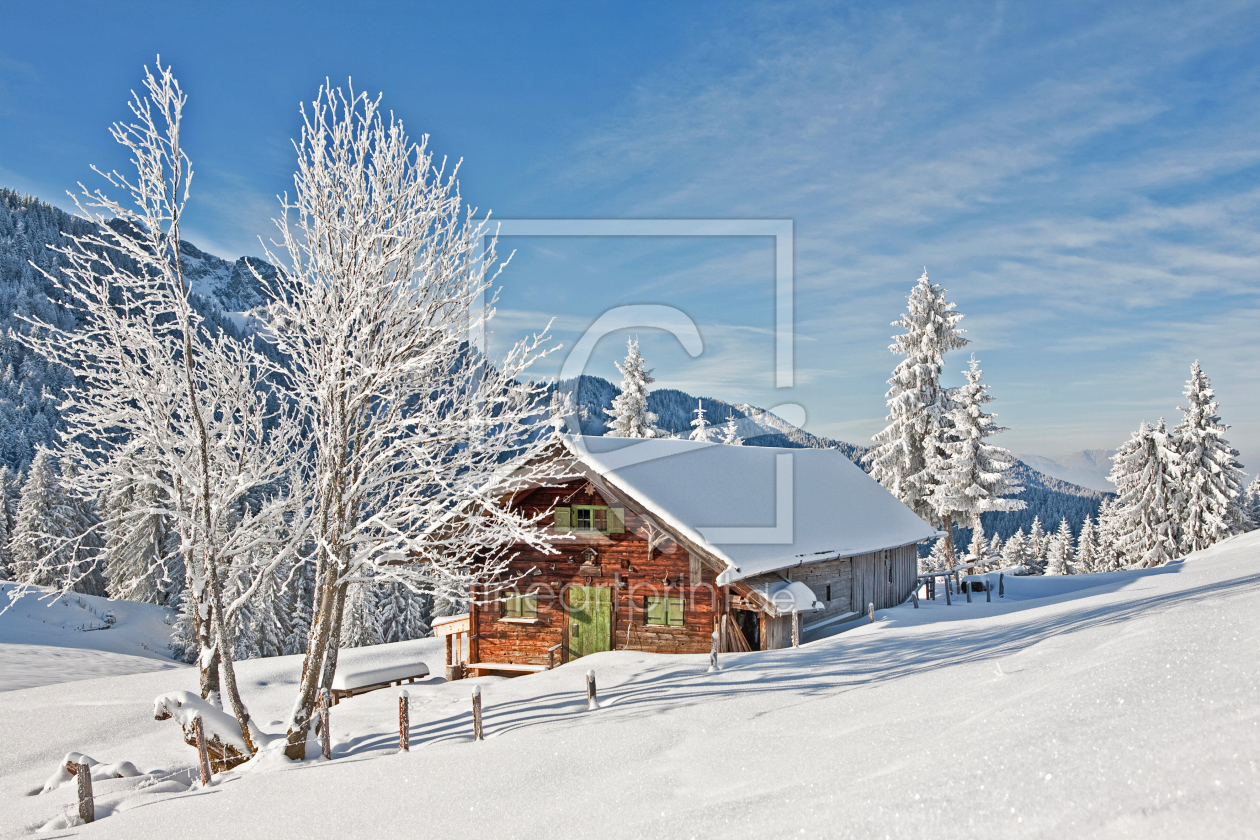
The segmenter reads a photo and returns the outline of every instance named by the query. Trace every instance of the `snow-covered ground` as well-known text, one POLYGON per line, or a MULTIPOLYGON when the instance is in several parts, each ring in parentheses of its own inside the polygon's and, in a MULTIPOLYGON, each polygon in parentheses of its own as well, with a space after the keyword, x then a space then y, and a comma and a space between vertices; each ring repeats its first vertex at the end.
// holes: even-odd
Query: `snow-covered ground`
MULTIPOLYGON (((5 759, 0 765, 0 836, 23 836, 70 809, 73 786, 34 796, 64 753, 77 750, 109 764, 129 760, 151 776, 97 782, 99 822, 46 835, 142 838, 211 837, 536 837, 569 833, 605 837, 1253 837, 1260 822, 1260 679, 1253 661, 1260 634, 1260 532, 1238 537, 1162 570, 1069 578, 1007 580, 1007 598, 907 605, 878 613, 877 620, 791 650, 725 656, 721 673, 707 674, 705 657, 613 652, 588 657, 550 672, 511 680, 427 681, 411 686, 412 752, 396 755, 397 690, 384 690, 346 701, 333 709, 334 761, 291 765, 272 757, 223 776, 208 790, 186 787, 194 756, 171 723, 151 720, 152 697, 165 691, 196 688, 193 670, 114 676, 0 693, 5 759), (471 743, 469 693, 479 683, 485 699, 487 740, 471 743), (583 673, 597 672, 602 708, 586 712, 583 673)), ((292 700, 299 662, 281 657, 239 663, 246 699, 263 727, 277 730, 292 700)), ((383 660, 415 655, 440 674, 440 643, 424 640, 359 654, 383 660)))
POLYGON ((47 590, 37 587, 30 589, 12 605, 16 584, 0 582, 0 672, 0 692, 97 677, 183 668, 172 660, 168 646, 174 614, 164 607, 128 601, 111 601, 104 598, 74 594, 50 600, 47 590))

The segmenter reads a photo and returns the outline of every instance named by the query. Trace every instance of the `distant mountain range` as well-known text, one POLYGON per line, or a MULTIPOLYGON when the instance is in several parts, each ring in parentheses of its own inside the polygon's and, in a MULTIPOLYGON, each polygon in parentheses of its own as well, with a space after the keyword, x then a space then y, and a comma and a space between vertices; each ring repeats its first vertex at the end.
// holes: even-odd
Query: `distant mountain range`
POLYGON ((1107 492, 1115 492, 1115 486, 1108 479, 1112 464, 1110 460, 1117 450, 1088 449, 1057 457, 1050 457, 1028 454, 1022 454, 1018 456, 1024 463, 1045 474, 1084 487, 1107 492))
MULTIPOLYGON (((24 472, 37 445, 54 445, 60 422, 57 406, 69 374, 32 355, 8 336, 9 330, 26 330, 18 315, 35 316, 69 331, 77 327, 75 312, 64 305, 63 292, 30 264, 53 273, 61 259, 47 246, 65 244, 64 233, 84 233, 89 223, 29 196, 0 188, 0 461, 24 472)), ((1109 487, 1102 478, 1109 467, 1107 451, 1091 450, 1056 459, 1024 455, 1018 469, 1028 510, 984 515, 985 531, 1006 537, 1038 516, 1049 530, 1064 516, 1076 531, 1087 514, 1094 513, 1109 487)), ((210 325, 237 336, 243 335, 247 311, 265 302, 265 291, 250 273, 247 261, 265 277, 273 275, 273 266, 255 258, 223 259, 182 242, 183 266, 194 290, 193 303, 210 325)), ((814 435, 757 406, 701 397, 710 424, 720 426, 733 416, 746 445, 836 449, 858 464, 869 447, 814 435)), ((605 412, 620 389, 600 377, 582 376, 576 400, 585 434, 602 435, 607 429, 605 412)), ((658 426, 671 434, 690 434, 698 397, 673 389, 658 389, 649 395, 649 409, 658 415, 658 426)))

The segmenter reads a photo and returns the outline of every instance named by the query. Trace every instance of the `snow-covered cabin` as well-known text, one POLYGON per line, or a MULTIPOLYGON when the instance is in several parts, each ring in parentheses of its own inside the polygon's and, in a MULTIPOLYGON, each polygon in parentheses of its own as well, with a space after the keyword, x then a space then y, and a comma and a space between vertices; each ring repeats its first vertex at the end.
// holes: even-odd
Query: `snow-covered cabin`
POLYGON ((476 585, 469 617, 468 670, 477 673, 522 673, 602 650, 630 649, 669 653, 709 652, 712 632, 719 631, 725 651, 790 647, 794 612, 804 631, 856 617, 873 604, 878 609, 901 603, 915 587, 917 545, 937 532, 838 451, 725 445, 686 440, 573 437, 553 452, 557 475, 570 479, 520 492, 509 502, 532 513, 550 512, 557 554, 544 554, 523 545, 505 577, 476 585))

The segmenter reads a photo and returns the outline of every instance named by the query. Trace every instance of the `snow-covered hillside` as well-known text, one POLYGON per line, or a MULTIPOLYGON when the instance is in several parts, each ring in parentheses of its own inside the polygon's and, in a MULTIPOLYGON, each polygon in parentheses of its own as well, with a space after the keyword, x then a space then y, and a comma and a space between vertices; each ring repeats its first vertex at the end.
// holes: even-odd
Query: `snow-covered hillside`
POLYGON ((1114 493, 1116 489, 1114 484, 1108 479, 1112 466, 1111 458, 1116 450, 1092 449, 1083 450, 1066 455, 1054 457, 1026 454, 1019 455, 1019 459, 1034 469, 1049 476, 1090 489, 1114 493))
POLYGON ((103 676, 183 668, 172 660, 169 644, 174 612, 163 607, 131 601, 116 601, 74 593, 50 600, 48 590, 35 586, 10 606, 16 584, 0 582, 0 682, 0 692, 103 676))
MULTIPOLYGON (((597 833, 602 837, 1215 837, 1251 835, 1260 817, 1260 676, 1250 662, 1260 630, 1260 532, 1252 532, 1157 570, 1006 581, 1006 598, 925 602, 880 612, 876 620, 796 649, 725 656, 721 673, 707 674, 705 657, 608 652, 518 680, 427 681, 411 687, 412 752, 396 755, 396 690, 351 699, 333 709, 334 761, 291 765, 274 756, 218 778, 210 791, 187 787, 194 752, 180 742, 175 724, 151 720, 151 699, 160 692, 196 687, 192 670, 114 677, 0 693, 0 719, 23 723, 6 729, 6 761, 0 764, 0 835, 20 837, 69 810, 73 786, 31 797, 67 751, 81 751, 103 762, 132 761, 151 776, 97 782, 99 823, 57 836, 161 838, 208 836, 210 826, 230 827, 231 837, 322 836, 538 837, 560 833, 597 833), (470 742, 469 692, 477 684, 485 694, 487 740, 470 742), (602 709, 586 712, 583 673, 597 672, 602 709)), ((238 664, 254 718, 275 732, 292 702, 298 659, 282 657, 238 664)), ((432 641, 406 643, 437 672, 441 651, 432 641)))

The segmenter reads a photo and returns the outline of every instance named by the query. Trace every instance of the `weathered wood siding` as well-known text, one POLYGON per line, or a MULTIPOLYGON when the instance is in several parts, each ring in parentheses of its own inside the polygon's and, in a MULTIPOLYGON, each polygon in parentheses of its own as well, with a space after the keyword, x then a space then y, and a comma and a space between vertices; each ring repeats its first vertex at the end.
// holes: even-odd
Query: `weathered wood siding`
MULTIPOLYGON (((711 569, 694 566, 687 551, 668 539, 649 555, 647 542, 637 534, 645 524, 638 513, 626 507, 624 533, 576 533, 554 544, 559 555, 546 555, 524 548, 510 566, 505 580, 525 575, 517 584, 517 591, 538 595, 538 623, 528 624, 504 620, 502 603, 489 603, 476 610, 477 661, 540 664, 548 662, 548 649, 557 644, 569 645, 568 594, 572 586, 599 586, 611 588, 612 614, 609 649, 644 650, 663 653, 708 653, 721 598, 711 569), (644 599, 650 595, 684 599, 683 626, 674 627, 647 625, 644 599), (583 551, 595 550, 598 575, 583 574, 583 551)), ((563 487, 537 489, 516 503, 532 514, 552 507, 581 505, 622 506, 615 501, 603 499, 586 481, 577 481, 563 487)), ((482 586, 488 597, 495 597, 496 584, 482 586)))

